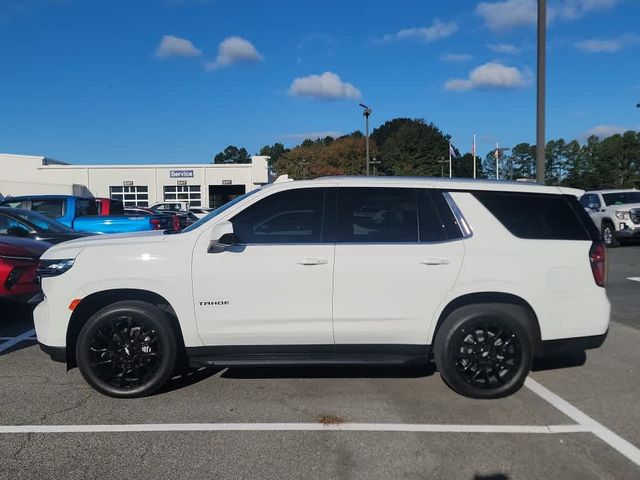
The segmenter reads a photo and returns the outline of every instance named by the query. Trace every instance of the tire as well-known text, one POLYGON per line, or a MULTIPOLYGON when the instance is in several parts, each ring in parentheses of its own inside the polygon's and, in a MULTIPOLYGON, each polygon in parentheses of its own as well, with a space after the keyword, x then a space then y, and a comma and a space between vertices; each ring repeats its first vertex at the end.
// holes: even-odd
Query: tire
POLYGON ((605 221, 602 225, 602 239, 606 247, 611 248, 615 248, 620 246, 620 242, 615 235, 615 228, 613 224, 609 221, 605 221))
POLYGON ((108 396, 119 398, 132 398, 150 395, 164 385, 171 376, 175 368, 178 348, 174 332, 165 314, 154 305, 140 301, 121 301, 103 308, 90 317, 80 331, 76 344, 76 358, 79 369, 85 380, 96 390, 108 396))
POLYGON ((531 368, 533 353, 533 343, 531 330, 526 311, 517 305, 503 304, 476 304, 461 307, 450 314, 444 321, 437 332, 434 344, 434 357, 441 376, 447 385, 458 393, 467 397, 489 399, 507 397, 521 388, 531 368))

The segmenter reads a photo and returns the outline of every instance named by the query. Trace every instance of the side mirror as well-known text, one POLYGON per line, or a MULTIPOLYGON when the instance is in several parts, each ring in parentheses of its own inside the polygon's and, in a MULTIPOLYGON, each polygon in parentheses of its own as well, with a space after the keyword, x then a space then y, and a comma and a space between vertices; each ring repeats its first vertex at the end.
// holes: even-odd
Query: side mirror
POLYGON ((232 245, 239 243, 239 238, 234 234, 232 222, 226 221, 222 221, 212 227, 210 235, 210 243, 208 249, 208 253, 218 253, 222 252, 232 245))
POLYGON ((588 204, 587 208, 593 211, 598 211, 600 208, 599 204, 591 203, 589 204, 588 204))

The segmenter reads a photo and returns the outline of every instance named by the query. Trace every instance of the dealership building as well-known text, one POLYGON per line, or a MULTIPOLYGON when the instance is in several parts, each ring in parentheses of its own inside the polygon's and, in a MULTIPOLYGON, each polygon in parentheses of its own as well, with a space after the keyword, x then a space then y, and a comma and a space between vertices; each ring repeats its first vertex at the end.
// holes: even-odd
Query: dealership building
POLYGON ((149 206, 159 202, 186 201, 193 207, 215 208, 244 193, 269 182, 267 156, 253 156, 248 164, 153 164, 111 165, 72 165, 45 157, 7 154, 0 154, 0 194, 4 196, 47 194, 58 194, 115 198, 123 200, 126 206, 149 206))

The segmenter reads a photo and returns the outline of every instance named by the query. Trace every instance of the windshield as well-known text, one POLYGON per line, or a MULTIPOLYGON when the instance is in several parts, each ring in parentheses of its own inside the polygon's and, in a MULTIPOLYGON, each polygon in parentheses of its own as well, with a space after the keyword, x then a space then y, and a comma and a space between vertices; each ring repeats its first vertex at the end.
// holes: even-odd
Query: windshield
POLYGON ((207 215, 183 230, 182 232, 188 232, 194 230, 198 228, 229 208, 252 195, 260 191, 260 187, 237 197, 223 205, 217 208, 212 211, 207 215))
POLYGON ((630 204, 635 203, 640 203, 640 191, 631 191, 627 192, 610 193, 603 194, 604 201, 607 206, 616 205, 630 204))
POLYGON ((24 210, 18 210, 11 212, 16 216, 21 218, 29 222, 39 228, 40 230, 49 232, 60 233, 72 232, 73 230, 64 225, 41 214, 32 211, 24 210))

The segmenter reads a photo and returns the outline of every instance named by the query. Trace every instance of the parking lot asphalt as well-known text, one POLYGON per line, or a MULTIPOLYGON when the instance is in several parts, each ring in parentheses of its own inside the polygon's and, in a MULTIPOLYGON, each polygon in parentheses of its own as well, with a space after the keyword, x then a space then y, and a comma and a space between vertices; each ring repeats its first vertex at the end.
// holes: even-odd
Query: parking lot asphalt
POLYGON ((433 368, 273 368, 201 370, 173 380, 162 392, 145 399, 117 400, 100 395, 87 386, 77 371, 52 362, 33 344, 29 312, 0 304, 0 478, 236 478, 409 479, 640 478, 640 384, 636 381, 640 359, 640 317, 635 313, 640 306, 640 259, 640 246, 631 246, 609 251, 610 269, 608 292, 613 305, 613 322, 604 348, 588 352, 587 358, 565 358, 537 363, 525 388, 507 399, 487 401, 465 399, 447 388, 433 368))

